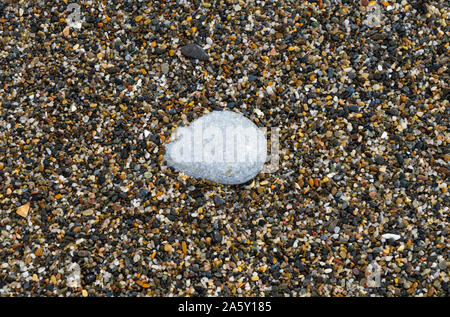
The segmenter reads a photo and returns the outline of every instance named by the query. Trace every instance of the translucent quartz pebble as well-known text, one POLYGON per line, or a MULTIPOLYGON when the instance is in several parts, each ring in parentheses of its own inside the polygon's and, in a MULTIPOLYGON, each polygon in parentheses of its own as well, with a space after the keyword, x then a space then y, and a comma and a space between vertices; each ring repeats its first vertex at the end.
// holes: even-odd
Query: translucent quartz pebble
POLYGON ((230 111, 213 111, 192 122, 189 126, 179 128, 175 131, 171 142, 166 145, 166 153, 164 157, 168 165, 192 177, 205 179, 224 184, 238 184, 246 182, 256 176, 263 168, 267 155, 267 143, 264 129, 260 129, 252 122, 241 114, 230 111))

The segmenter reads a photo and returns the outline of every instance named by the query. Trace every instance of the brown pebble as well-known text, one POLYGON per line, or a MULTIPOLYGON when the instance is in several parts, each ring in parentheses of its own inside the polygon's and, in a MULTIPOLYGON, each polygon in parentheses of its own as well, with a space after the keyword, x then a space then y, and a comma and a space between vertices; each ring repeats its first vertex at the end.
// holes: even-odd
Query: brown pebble
POLYGON ((331 194, 334 196, 337 192, 337 187, 333 187, 331 191, 331 194))
POLYGON ((171 253, 173 249, 172 246, 168 243, 164 245, 164 249, 165 251, 170 253, 170 251, 171 253))
POLYGON ((37 250, 36 248, 35 255, 35 256, 39 256, 39 257, 43 255, 43 252, 42 248, 38 248, 37 250))
POLYGON ((67 26, 63 29, 63 32, 62 32, 65 37, 69 36, 70 32, 70 28, 71 27, 67 26))

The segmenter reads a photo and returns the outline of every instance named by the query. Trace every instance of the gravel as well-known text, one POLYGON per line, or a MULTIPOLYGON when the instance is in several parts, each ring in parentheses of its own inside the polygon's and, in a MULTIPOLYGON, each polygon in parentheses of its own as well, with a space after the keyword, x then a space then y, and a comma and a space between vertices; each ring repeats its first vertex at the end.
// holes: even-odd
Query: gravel
POLYGON ((22 1, 0 6, 0 259, 0 296, 449 296, 448 240, 449 112, 448 1, 379 1, 377 11, 372 1, 254 1, 200 2, 195 6, 186 1, 111 1, 108 5, 97 0, 80 3, 80 22, 67 25, 70 13, 64 2, 41 0, 38 5, 22 1), (225 185, 190 177, 168 167, 163 159, 169 139, 175 130, 217 109, 240 113, 260 127, 275 128, 279 134, 278 168, 270 173, 261 173, 245 184, 225 185), (390 232, 402 237, 397 240, 381 238, 390 232), (379 270, 371 275, 368 267, 376 264, 379 270))

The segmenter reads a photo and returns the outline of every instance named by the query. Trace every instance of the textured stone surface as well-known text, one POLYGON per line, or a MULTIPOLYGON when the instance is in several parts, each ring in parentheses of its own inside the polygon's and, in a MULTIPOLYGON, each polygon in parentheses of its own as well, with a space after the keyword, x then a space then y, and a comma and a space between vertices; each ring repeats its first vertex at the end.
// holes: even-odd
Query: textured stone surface
POLYGON ((203 49, 203 48, 198 45, 194 43, 191 43, 181 48, 181 53, 185 56, 187 57, 205 61, 209 60, 209 56, 208 55, 203 49))
POLYGON ((168 165, 192 177, 201 178, 224 184, 236 184, 243 183, 253 178, 261 171, 267 156, 267 151, 265 135, 254 123, 239 113, 228 111, 214 111, 194 121, 190 126, 178 128, 174 133, 175 140, 167 144, 165 158, 168 165))

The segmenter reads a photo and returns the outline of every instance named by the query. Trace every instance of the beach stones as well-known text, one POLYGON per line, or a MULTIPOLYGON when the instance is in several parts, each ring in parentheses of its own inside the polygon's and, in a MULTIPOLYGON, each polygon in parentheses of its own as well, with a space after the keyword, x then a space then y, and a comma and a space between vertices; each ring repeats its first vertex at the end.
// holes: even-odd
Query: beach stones
POLYGON ((168 165, 192 177, 205 179, 224 184, 238 184, 243 183, 255 177, 262 169, 267 157, 267 153, 265 133, 252 122, 241 114, 230 111, 213 111, 192 122, 191 126, 178 128, 174 133, 174 140, 167 144, 165 158, 168 165))

